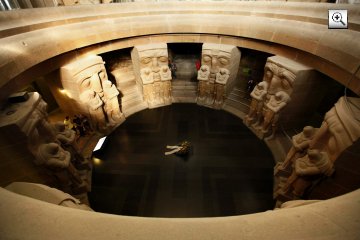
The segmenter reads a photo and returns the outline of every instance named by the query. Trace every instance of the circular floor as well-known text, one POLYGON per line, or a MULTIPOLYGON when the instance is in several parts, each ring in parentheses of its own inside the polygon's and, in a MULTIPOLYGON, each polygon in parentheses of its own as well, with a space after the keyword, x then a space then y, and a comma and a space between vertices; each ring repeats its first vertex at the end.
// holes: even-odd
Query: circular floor
POLYGON ((257 139, 242 123, 240 119, 226 112, 198 106, 194 104, 174 104, 170 106, 142 111, 131 116, 109 136, 103 152, 95 157, 92 184, 92 191, 89 195, 91 206, 95 211, 122 215, 156 217, 209 217, 239 215, 265 211, 273 208, 272 192, 273 180, 273 167, 274 163, 271 153, 263 142, 257 139), (193 152, 186 158, 182 158, 175 155, 165 156, 166 147, 184 140, 189 140, 193 146, 193 152))

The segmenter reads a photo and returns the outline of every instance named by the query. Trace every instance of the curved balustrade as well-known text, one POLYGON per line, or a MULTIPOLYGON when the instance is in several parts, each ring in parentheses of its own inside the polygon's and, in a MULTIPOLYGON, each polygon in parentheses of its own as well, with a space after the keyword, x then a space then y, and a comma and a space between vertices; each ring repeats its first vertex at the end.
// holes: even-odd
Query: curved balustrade
MULTIPOLYGON (((169 2, 153 3, 137 3, 90 5, 67 7, 17 10, 6 12, 0 12, 0 51, 1 98, 31 82, 36 76, 40 76, 83 54, 96 54, 141 44, 157 42, 207 42, 231 44, 241 47, 250 48, 284 56, 313 67, 346 85, 360 64, 360 44, 358 40, 360 36, 360 12, 356 5, 343 5, 311 3, 263 2, 169 2), (327 26, 328 9, 340 8, 349 10, 349 30, 329 30, 327 26)), ((350 88, 360 94, 360 86, 357 79, 350 83, 350 88)))

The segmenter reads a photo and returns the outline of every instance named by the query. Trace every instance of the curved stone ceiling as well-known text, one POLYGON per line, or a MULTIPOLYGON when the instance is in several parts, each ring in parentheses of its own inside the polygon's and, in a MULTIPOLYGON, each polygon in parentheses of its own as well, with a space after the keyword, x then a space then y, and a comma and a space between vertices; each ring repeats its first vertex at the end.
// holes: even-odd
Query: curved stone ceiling
MULTIPOLYGON (((346 85, 360 64, 360 9, 355 5, 323 4, 313 3, 263 2, 167 2, 155 3, 140 3, 89 5, 66 7, 30 9, 0 12, 0 77, 0 99, 33 81, 36 76, 42 75, 83 54, 95 54, 152 42, 203 42, 226 43, 267 52, 288 57, 313 67, 346 85), (329 30, 327 25, 328 9, 349 9, 349 29, 329 30)), ((359 71, 357 77, 351 81, 349 87, 356 93, 360 94, 359 71)))

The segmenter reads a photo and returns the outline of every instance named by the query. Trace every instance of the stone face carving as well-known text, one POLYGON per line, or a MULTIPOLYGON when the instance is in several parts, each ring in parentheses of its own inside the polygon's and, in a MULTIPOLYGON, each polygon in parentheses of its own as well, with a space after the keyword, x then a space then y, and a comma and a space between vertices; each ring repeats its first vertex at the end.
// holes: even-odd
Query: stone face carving
POLYGON ((288 69, 278 64, 276 64, 276 61, 271 61, 271 57, 266 64, 265 67, 265 78, 264 78, 269 84, 268 93, 269 95, 273 95, 278 92, 280 91, 284 91, 285 92, 289 95, 291 94, 293 89, 292 90, 293 83, 296 77, 296 75, 288 69))
POLYGON ((103 88, 104 94, 103 101, 105 102, 105 106, 104 108, 107 118, 107 119, 110 124, 111 125, 115 125, 124 121, 125 120, 124 116, 120 110, 120 108, 118 98, 119 92, 115 86, 111 81, 107 80, 106 80, 104 81, 103 82, 103 88))
POLYGON ((311 112, 311 108, 303 103, 308 101, 310 99, 305 99, 303 92, 307 90, 310 80, 315 74, 313 70, 306 66, 285 58, 277 56, 273 56, 268 58, 264 71, 264 75, 262 83, 266 83, 266 92, 262 89, 265 89, 264 84, 259 91, 257 86, 251 95, 252 100, 249 112, 244 119, 244 124, 248 126, 261 140, 266 137, 273 138, 276 131, 278 123, 281 119, 281 123, 295 122, 300 118, 296 115, 301 113, 302 118, 308 111, 311 112), (259 111, 262 106, 263 110, 259 111), (289 101, 294 98, 296 100, 289 101), (263 125, 260 129, 259 125, 263 125), (252 123, 257 122, 256 125, 252 123))
POLYGON ((81 113, 89 118, 91 125, 95 130, 106 133, 124 121, 124 117, 121 111, 117 96, 119 95, 119 92, 113 84, 108 79, 104 63, 100 56, 91 56, 73 62, 60 68, 60 79, 64 89, 67 91, 78 107, 78 111, 72 114, 77 114, 81 113))
POLYGON ((200 70, 198 72, 198 78, 199 82, 198 89, 198 96, 197 103, 200 105, 205 105, 211 107, 217 108, 217 109, 222 107, 224 100, 229 90, 233 85, 237 73, 240 60, 240 52, 236 46, 221 44, 216 44, 204 43, 202 47, 202 57, 200 70))
POLYGON ((171 72, 168 65, 169 60, 168 55, 167 44, 149 44, 147 45, 143 45, 135 46, 131 53, 134 69, 135 74, 138 84, 142 88, 144 100, 148 103, 148 107, 151 108, 167 105, 171 104, 171 78, 172 80, 171 72))
POLYGON ((336 160, 345 149, 351 146, 354 142, 360 138, 360 122, 357 118, 360 113, 360 98, 349 98, 341 97, 332 109, 328 111, 320 128, 318 129, 308 126, 303 129, 303 132, 293 137, 293 146, 289 151, 284 161, 276 166, 274 171, 276 179, 277 185, 274 192, 274 196, 277 200, 277 206, 283 202, 301 197, 308 187, 312 185, 315 180, 322 176, 331 176, 334 171, 333 165, 336 160))

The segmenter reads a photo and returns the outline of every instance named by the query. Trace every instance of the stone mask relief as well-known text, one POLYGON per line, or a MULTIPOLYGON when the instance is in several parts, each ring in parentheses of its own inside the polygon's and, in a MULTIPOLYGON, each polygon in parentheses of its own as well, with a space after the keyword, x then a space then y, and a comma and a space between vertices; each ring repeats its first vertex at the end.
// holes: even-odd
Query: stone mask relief
POLYGON ((159 43, 157 44, 152 44, 135 46, 131 53, 134 70, 136 77, 138 83, 142 90, 143 94, 144 101, 147 103, 149 108, 152 108, 170 104, 172 103, 171 90, 171 83, 172 77, 171 72, 169 68, 169 62, 167 45, 164 43, 159 43))
POLYGON ((140 63, 140 69, 142 69, 147 68, 151 70, 153 81, 160 81, 161 79, 161 73, 160 71, 162 66, 164 66, 168 68, 168 56, 167 49, 150 49, 152 50, 148 50, 140 52, 139 51, 140 63))
POLYGON ((61 71, 63 78, 61 80, 65 89, 70 92, 78 104, 79 110, 90 118, 93 129, 105 133, 124 120, 117 97, 119 95, 119 91, 112 84, 108 79, 105 67, 105 63, 100 56, 90 56, 76 61, 62 67, 61 71))
POLYGON ((228 69, 230 64, 230 60, 231 54, 228 52, 223 51, 216 49, 203 49, 202 54, 202 65, 206 65, 209 67, 210 71, 209 81, 211 82, 215 82, 216 78, 216 74, 220 72, 220 69, 228 69))
POLYGON ((289 94, 291 94, 292 90, 292 86, 296 76, 292 72, 285 68, 270 62, 266 62, 268 63, 265 66, 265 72, 264 81, 267 81, 269 84, 268 94, 272 95, 276 93, 276 92, 283 91, 289 94))

